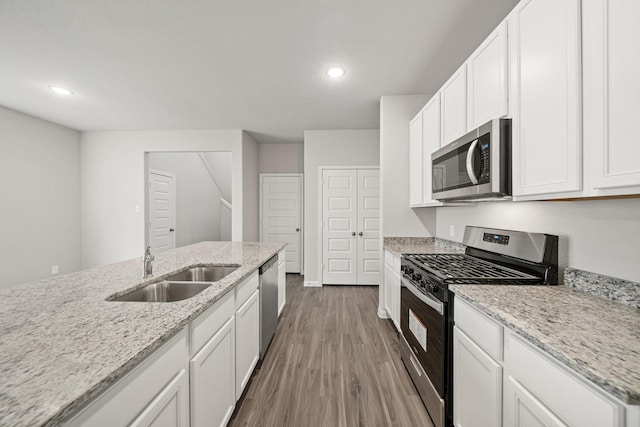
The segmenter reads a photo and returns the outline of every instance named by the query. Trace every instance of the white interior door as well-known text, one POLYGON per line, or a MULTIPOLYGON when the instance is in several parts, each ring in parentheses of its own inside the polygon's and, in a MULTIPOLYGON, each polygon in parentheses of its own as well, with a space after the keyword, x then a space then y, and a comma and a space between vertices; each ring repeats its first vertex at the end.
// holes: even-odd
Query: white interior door
POLYGON ((149 170, 149 177, 148 209, 149 215, 149 243, 152 253, 156 253, 175 248, 175 175, 161 171, 149 170))
POLYGON ((356 284, 367 285, 379 284, 380 278, 380 226, 379 197, 380 187, 379 170, 372 169, 368 170, 357 170, 358 187, 357 220, 358 233, 357 242, 357 277, 356 284))
POLYGON ((357 242, 356 238, 357 230, 357 170, 323 170, 322 188, 323 234, 322 244, 323 254, 323 267, 322 280, 323 284, 355 284, 357 279, 357 242))
POLYGON ((261 189, 262 195, 261 242, 279 242, 288 243, 285 249, 286 257, 286 273, 301 273, 301 259, 302 235, 301 228, 302 176, 292 176, 262 175, 262 184, 261 189))

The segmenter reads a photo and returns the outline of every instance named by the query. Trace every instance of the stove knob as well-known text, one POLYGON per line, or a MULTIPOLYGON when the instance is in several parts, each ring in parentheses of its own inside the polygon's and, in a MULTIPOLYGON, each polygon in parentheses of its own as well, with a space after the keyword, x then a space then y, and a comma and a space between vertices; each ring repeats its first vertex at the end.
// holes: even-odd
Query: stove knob
POLYGON ((413 269, 409 267, 406 267, 405 269, 405 273, 408 273, 406 274, 411 275, 413 273, 413 269))
POLYGON ((433 293, 436 293, 438 289, 436 285, 432 284, 429 284, 428 287, 429 291, 433 293))
POLYGON ((421 274, 414 274, 412 277, 412 278, 414 281, 418 281, 422 278, 421 274))

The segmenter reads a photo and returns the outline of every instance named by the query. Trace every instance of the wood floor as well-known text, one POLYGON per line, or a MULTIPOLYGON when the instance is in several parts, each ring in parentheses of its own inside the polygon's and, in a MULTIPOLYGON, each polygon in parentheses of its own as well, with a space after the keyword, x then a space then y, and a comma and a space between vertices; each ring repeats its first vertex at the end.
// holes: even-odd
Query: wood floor
POLYGON ((304 427, 327 426, 333 427, 370 426, 433 426, 415 390, 400 358, 397 335, 390 322, 377 317, 378 287, 327 286, 320 288, 303 288, 301 275, 287 275, 287 303, 280 318, 275 337, 261 367, 255 374, 229 425, 233 427, 245 426, 258 427, 304 427))

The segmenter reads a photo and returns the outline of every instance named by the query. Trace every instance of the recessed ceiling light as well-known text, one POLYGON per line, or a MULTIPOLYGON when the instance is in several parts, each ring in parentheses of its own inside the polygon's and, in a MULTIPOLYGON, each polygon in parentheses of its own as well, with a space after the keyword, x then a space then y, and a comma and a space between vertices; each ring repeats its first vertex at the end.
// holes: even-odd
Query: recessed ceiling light
POLYGON ((326 74, 330 77, 336 79, 342 77, 345 73, 345 69, 337 66, 332 66, 334 67, 331 67, 326 70, 326 74))
POLYGON ((58 86, 49 86, 50 89, 56 93, 60 95, 71 95, 74 93, 73 92, 65 88, 58 86))

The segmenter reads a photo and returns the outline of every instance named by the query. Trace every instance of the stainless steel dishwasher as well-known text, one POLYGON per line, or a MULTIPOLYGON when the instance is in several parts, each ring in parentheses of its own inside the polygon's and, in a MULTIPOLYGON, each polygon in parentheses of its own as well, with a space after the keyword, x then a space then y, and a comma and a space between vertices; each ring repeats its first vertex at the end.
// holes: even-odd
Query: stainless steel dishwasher
POLYGON ((278 280, 277 255, 274 255, 259 268, 260 322, 260 360, 262 360, 274 335, 278 320, 278 280))

